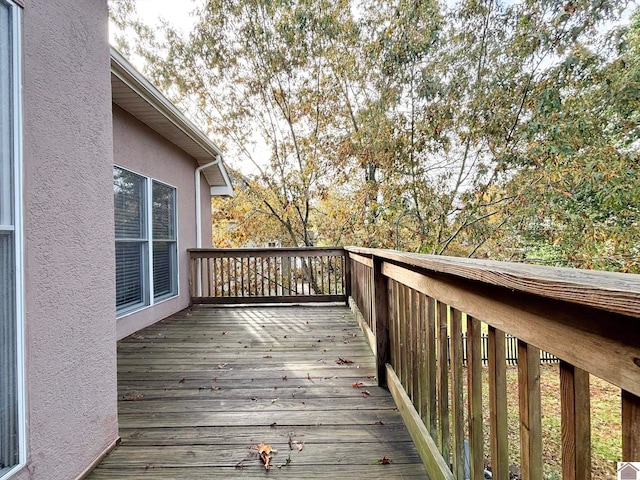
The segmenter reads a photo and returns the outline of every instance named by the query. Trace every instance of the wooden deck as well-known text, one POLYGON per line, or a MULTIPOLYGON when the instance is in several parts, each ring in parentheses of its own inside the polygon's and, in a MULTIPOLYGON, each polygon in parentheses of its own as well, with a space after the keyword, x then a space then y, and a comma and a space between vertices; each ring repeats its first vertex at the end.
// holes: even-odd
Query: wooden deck
POLYGON ((119 414, 121 444, 90 475, 89 479, 118 478, 263 478, 330 479, 427 478, 427 474, 391 397, 387 391, 376 386, 375 360, 350 310, 344 306, 261 307, 203 307, 183 311, 121 341, 118 346, 119 414), (272 468, 267 472, 255 452, 255 445, 269 444, 278 451, 272 457, 272 468), (388 465, 379 463, 385 457, 391 461, 388 465))

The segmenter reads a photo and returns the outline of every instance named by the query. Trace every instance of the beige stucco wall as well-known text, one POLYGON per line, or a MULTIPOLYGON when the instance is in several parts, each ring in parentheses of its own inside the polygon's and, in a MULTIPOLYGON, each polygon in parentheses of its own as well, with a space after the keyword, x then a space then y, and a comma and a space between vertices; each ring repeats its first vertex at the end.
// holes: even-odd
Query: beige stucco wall
MULTIPOLYGON (((187 249, 196 247, 195 204, 195 185, 194 172, 198 165, 196 160, 172 144, 118 106, 113 105, 113 125, 114 163, 135 172, 169 184, 177 189, 178 254, 179 272, 179 296, 173 298, 122 317, 117 320, 117 337, 122 338, 178 311, 189 305, 189 269, 187 249)), ((203 225, 203 246, 211 246, 211 214, 209 186, 202 175, 202 194, 201 198, 203 225)))
POLYGON ((25 0, 23 14, 24 233, 26 354, 25 365, 26 381, 28 466, 13 478, 53 480, 75 478, 117 438, 117 415, 114 284, 113 200, 110 77, 106 0, 25 0))

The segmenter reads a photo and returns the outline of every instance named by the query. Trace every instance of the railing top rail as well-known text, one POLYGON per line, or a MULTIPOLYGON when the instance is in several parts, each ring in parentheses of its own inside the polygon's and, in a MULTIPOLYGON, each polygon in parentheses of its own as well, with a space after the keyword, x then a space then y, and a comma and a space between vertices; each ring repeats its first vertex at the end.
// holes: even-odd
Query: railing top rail
POLYGON ((305 252, 309 251, 332 252, 344 252, 344 247, 334 247, 263 247, 249 248, 245 247, 241 248, 193 248, 187 249, 187 252, 202 253, 219 253, 252 252, 305 252))
POLYGON ((269 247, 265 248, 261 247, 259 248, 234 248, 230 249, 220 248, 196 248, 187 250, 192 257, 201 258, 218 258, 225 257, 234 258, 261 257, 265 258, 270 257, 311 257, 315 256, 326 257, 341 257, 345 255, 345 250, 341 247, 269 247))
POLYGON ((593 307, 607 311, 640 318, 640 275, 578 269, 543 266, 518 263, 420 254, 378 249, 348 246, 344 250, 366 256, 374 256, 393 262, 519 291, 533 294, 552 299, 593 307))

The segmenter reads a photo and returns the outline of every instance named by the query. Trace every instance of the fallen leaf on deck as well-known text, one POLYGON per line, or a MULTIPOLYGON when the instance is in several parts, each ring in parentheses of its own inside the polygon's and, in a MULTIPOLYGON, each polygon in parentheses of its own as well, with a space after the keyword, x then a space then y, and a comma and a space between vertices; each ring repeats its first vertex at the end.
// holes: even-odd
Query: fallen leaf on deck
POLYGON ((268 359, 271 359, 272 357, 271 355, 267 355, 262 358, 268 359))
POLYGON ((361 393, 364 398, 368 397, 370 394, 371 393, 367 390, 363 390, 361 393))
POLYGON ((380 420, 374 423, 377 425, 384 425, 384 422, 380 420))
POLYGON ((312 378, 308 372, 307 374, 307 378, 308 380, 313 382, 312 378))
POLYGON ((351 359, 347 358, 343 358, 339 357, 336 361, 337 364, 341 365, 346 364, 350 364, 354 362, 351 359))
POLYGON ((257 401, 258 398, 254 396, 255 397, 251 397, 252 402, 253 401, 257 401))
POLYGON ((286 375, 284 376, 282 376, 282 380, 285 381, 289 380, 288 379, 286 375))
POLYGON ((271 428, 275 428, 277 425, 276 421, 275 423, 274 421, 270 426, 271 428))
POLYGON ((221 369, 227 366, 228 364, 228 362, 224 362, 226 363, 221 363, 217 365, 217 368, 221 369))
POLYGON ((384 456, 377 460, 374 464, 383 465, 387 465, 392 463, 392 460, 385 455, 384 456))
POLYGON ((140 400, 145 396, 141 393, 138 392, 130 394, 126 395, 124 395, 120 398, 124 401, 136 401, 140 400))
POLYGON ((363 386, 363 383, 361 382, 355 382, 352 384, 352 388, 358 388, 363 386))
POLYGON ((222 333, 223 336, 227 334, 226 330, 225 332, 224 330, 222 333))
POLYGON ((217 391, 221 389, 221 387, 212 385, 210 388, 212 391, 217 391))
POLYGON ((258 454, 262 461, 264 465, 266 470, 269 470, 271 465, 270 463, 272 458, 271 454, 277 452, 277 450, 273 449, 270 444, 265 444, 263 442, 258 445, 254 448, 257 448, 258 454))
POLYGON ((185 382, 186 380, 186 378, 184 377, 177 383, 181 383, 180 384, 185 382))

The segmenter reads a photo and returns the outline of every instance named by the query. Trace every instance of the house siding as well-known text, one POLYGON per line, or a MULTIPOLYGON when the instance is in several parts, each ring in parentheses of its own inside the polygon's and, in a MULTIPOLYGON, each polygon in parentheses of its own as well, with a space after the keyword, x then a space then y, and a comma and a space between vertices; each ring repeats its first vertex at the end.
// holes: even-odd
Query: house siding
POLYGON ((112 142, 110 87, 110 54, 108 44, 107 0, 26 0, 23 12, 23 107, 24 249, 25 363, 27 442, 27 467, 12 478, 53 480, 76 478, 117 439, 115 280, 113 229, 112 142))
MULTIPOLYGON (((177 189, 177 201, 179 296, 173 298, 122 317, 117 320, 117 335, 119 339, 189 306, 189 267, 187 249, 196 247, 195 204, 195 187, 194 172, 198 165, 195 159, 171 143, 121 108, 113 104, 113 128, 114 164, 170 185, 177 189)), ((203 233, 203 246, 211 246, 211 221, 210 188, 203 175, 202 180, 201 200, 203 233)))

